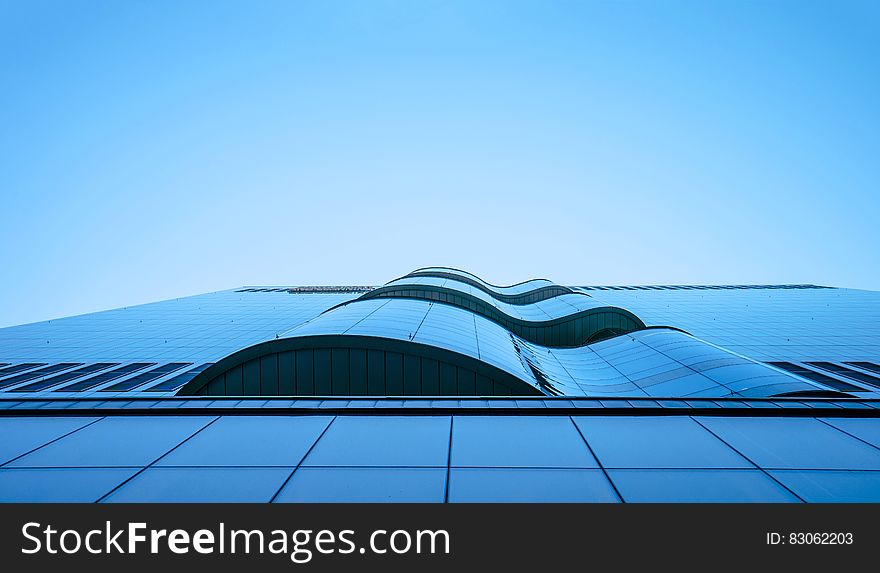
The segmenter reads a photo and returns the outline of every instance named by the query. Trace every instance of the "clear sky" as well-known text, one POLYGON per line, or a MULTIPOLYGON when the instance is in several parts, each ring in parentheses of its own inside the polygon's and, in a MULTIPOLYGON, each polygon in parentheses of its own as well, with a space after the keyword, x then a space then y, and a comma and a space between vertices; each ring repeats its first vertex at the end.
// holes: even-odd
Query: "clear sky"
POLYGON ((609 2, 507 1, 208 2, 0 1, 0 326, 252 284, 379 284, 423 265, 462 266, 499 285, 539 276, 570 284, 771 283, 800 282, 880 290, 880 2, 613 1, 609 2))

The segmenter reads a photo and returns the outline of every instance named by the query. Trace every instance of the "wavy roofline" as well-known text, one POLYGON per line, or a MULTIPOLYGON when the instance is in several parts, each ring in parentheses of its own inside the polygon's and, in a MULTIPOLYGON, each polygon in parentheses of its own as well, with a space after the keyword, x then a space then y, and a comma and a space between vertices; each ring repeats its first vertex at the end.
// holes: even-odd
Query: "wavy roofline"
POLYGON ((420 277, 424 276, 458 281, 480 289, 500 301, 516 305, 529 304, 564 294, 576 294, 591 297, 588 293, 565 286, 543 278, 536 278, 506 286, 492 285, 472 273, 450 267, 424 267, 387 282, 385 286, 391 283, 411 277, 420 277), (516 293, 510 293, 500 292, 499 289, 509 289, 529 283, 543 281, 550 284, 543 284, 527 291, 516 293), (546 296, 534 296, 546 290, 546 296), (464 276, 445 271, 454 271, 468 276, 464 276), (431 269, 442 269, 437 271, 431 269))
MULTIPOLYGON (((615 334, 624 334, 642 329, 647 326, 637 315, 623 308, 606 305, 574 311, 562 316, 541 321, 531 321, 511 315, 473 295, 444 286, 415 284, 413 285, 387 285, 373 290, 353 300, 344 302, 326 311, 363 301, 380 298, 388 298, 420 300, 453 306, 479 315, 498 324, 529 342, 550 347, 577 347, 585 345, 595 335, 598 331, 610 328, 616 328, 615 334), (620 322, 631 322, 633 327, 620 325, 616 326, 606 324, 598 325, 595 330, 590 331, 588 327, 579 326, 583 336, 564 337, 564 341, 552 342, 553 332, 548 336, 544 333, 532 335, 528 329, 551 329, 602 314, 610 314, 617 317, 620 322), (437 293, 436 297, 394 293, 400 290, 429 293, 437 293)), ((576 333, 578 327, 572 327, 572 331, 576 333)), ((556 336, 563 337, 561 330, 556 336)))
POLYGON ((556 283, 546 278, 533 278, 509 285, 495 285, 486 281, 477 275, 466 270, 445 266, 433 266, 429 267, 422 267, 415 270, 401 278, 413 275, 434 269, 440 269, 448 271, 455 271, 469 276, 475 279, 485 285, 494 288, 510 288, 537 281, 546 281, 555 285, 556 283))

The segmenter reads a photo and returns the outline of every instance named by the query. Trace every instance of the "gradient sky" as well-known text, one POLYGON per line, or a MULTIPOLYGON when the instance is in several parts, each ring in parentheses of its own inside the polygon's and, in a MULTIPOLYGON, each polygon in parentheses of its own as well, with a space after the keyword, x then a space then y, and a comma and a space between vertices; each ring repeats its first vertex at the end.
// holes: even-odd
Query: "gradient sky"
POLYGON ((424 265, 463 267, 499 285, 539 276, 570 284, 813 283, 880 290, 880 2, 716 2, 712 1, 576 2, 532 1, 184 2, 0 1, 0 325, 8 325, 228 288, 248 284, 379 284, 424 265))

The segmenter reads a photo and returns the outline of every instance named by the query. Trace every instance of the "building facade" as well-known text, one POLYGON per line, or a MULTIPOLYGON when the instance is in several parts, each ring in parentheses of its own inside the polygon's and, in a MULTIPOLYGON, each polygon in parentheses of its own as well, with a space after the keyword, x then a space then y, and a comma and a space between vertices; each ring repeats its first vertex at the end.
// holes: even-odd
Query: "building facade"
POLYGON ((38 323, 0 329, 0 500, 104 502, 148 501, 374 501, 435 502, 530 501, 629 502, 843 502, 880 500, 880 292, 806 285, 563 286, 541 278, 502 288, 456 268, 422 268, 379 287, 247 287, 38 323))

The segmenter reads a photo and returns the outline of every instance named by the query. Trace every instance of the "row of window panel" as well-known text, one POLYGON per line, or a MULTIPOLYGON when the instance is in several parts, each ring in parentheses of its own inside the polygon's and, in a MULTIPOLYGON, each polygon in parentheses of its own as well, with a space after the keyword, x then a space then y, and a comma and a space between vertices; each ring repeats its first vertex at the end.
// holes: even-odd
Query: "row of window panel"
POLYGON ((49 469, 0 469, 0 501, 5 502, 298 502, 583 502, 772 502, 880 502, 880 472, 837 471, 683 470, 634 469, 630 470, 482 468, 454 468, 450 470, 432 468, 149 468, 143 471, 133 468, 49 469))
MULTIPOLYGON (((125 378, 121 382, 101 388, 100 391, 119 392, 140 389, 149 383, 160 379, 192 364, 190 363, 171 363, 162 365, 145 372, 126 378, 149 367, 156 366, 156 363, 133 363, 120 366, 119 363, 96 363, 84 365, 77 363, 61 363, 36 369, 0 381, 0 388, 8 388, 10 392, 21 393, 40 392, 51 389, 56 392, 80 392, 92 389, 121 378, 125 378), (36 382, 25 383, 32 380, 36 382)), ((147 388, 147 392, 170 392, 178 389, 213 363, 205 363, 147 388)), ((43 365, 35 364, 21 364, 28 369, 43 365)))
POLYGON ((880 470, 880 418, 734 418, 726 417, 442 416, 197 416, 25 417, 0 417, 0 463, 5 467, 267 466, 348 467, 485 467, 645 469, 715 469, 880 470))
MULTIPOLYGON (((451 397, 398 398, 390 397, 249 397, 168 397, 157 394, 155 399, 117 395, 105 400, 103 396, 90 395, 87 399, 47 396, 0 399, 0 411, 6 411, 5 415, 29 415, 36 410, 42 413, 63 410, 83 414, 91 412, 101 415, 120 410, 132 413, 185 410, 190 414, 204 412, 212 415, 219 411, 235 410, 249 413, 299 415, 356 412, 371 412, 377 415, 388 415, 398 412, 409 413, 426 410, 445 415, 460 413, 474 415, 482 413, 496 415, 501 409, 534 411, 543 410, 552 415, 573 415, 623 413, 630 409, 655 410, 662 415, 673 409, 678 416, 690 410, 694 415, 715 412, 722 409, 748 411, 750 416, 769 416, 784 415, 784 410, 799 410, 814 417, 835 416, 860 410, 867 416, 880 407, 880 401, 819 398, 790 398, 778 399, 705 396, 695 395, 680 399, 629 396, 625 399, 611 392, 607 396, 575 397, 518 396, 509 398, 451 397)), ((585 392, 595 391, 588 387, 585 392)), ((628 392, 633 388, 623 388, 628 392)))
MULTIPOLYGON (((845 392, 864 392, 866 389, 832 377, 803 366, 784 361, 773 361, 769 364, 819 383, 827 387, 845 392)), ((808 364, 839 376, 843 376, 855 380, 880 388, 880 378, 839 365, 828 362, 806 362, 808 364)), ((872 363, 861 363, 870 365, 872 363)))
POLYGON ((5 378, 0 383, 0 389, 2 389, 39 378, 46 377, 61 371, 83 365, 80 363, 60 363, 47 366, 5 378))
POLYGON ((7 366, 5 363, 3 368, 0 368, 0 378, 4 378, 23 371, 38 367, 45 366, 45 363, 24 363, 20 364, 12 365, 7 366))
MULTIPOLYGON (((686 367, 678 365, 693 362, 693 354, 678 355, 675 362, 638 345, 651 337, 645 336, 636 341, 626 336, 615 343, 615 347, 637 346, 634 351, 608 353, 607 347, 596 349, 612 364, 587 362, 585 371, 584 358, 592 354, 585 350, 576 354, 555 352, 550 355, 563 363, 545 361, 528 346, 514 343, 516 351, 561 389, 563 394, 576 394, 580 391, 610 392, 640 389, 653 396, 690 396, 695 390, 675 390, 668 385, 659 393, 646 388, 677 378, 694 378, 693 371, 699 372, 740 395, 769 395, 759 388, 778 385, 780 394, 804 389, 784 385, 792 379, 773 380, 759 365, 714 348, 705 354, 699 342, 691 345, 706 358, 686 367), (613 388, 621 373, 636 384, 613 388), (747 381, 764 378, 762 384, 756 385, 747 381), (598 372, 596 368, 604 368, 605 376, 598 372), (594 384, 603 378, 607 381, 600 385, 594 384)), ((271 395, 430 395, 509 395, 511 391, 477 378, 473 391, 469 382, 459 383, 458 367, 442 363, 435 369, 436 360, 420 365, 421 382, 416 384, 414 375, 401 393, 379 392, 384 371, 376 351, 333 349, 330 370, 336 364, 338 376, 330 378, 329 387, 322 375, 311 374, 311 382, 296 383, 296 377, 282 376, 283 362, 295 363, 295 356, 281 358, 269 357, 260 362, 260 373, 256 374, 254 364, 247 370, 253 378, 246 383, 243 377, 241 394, 271 395), (278 361, 277 383, 273 381, 272 360, 278 361), (309 392, 309 388, 329 389, 329 393, 309 392), (348 382, 341 380, 348 367, 348 382), (363 371, 371 375, 365 381, 363 371)), ((26 363, 7 367, 7 377, 0 380, 0 386, 14 392, 38 392, 51 388, 55 391, 78 392, 92 389, 156 364, 134 363, 119 367, 118 363, 98 363, 83 365, 76 363, 52 364, 26 363)), ((802 365, 774 360, 768 364, 818 383, 827 388, 844 392, 864 392, 869 390, 832 377, 802 365)), ((169 363, 100 389, 117 392, 136 389, 192 364, 188 363, 169 363)), ((829 362, 807 362, 811 367, 880 388, 880 378, 846 366, 829 362)), ((169 392, 177 390, 212 364, 206 363, 145 389, 150 392, 169 392)), ((501 348, 493 361, 489 336, 484 336, 483 352, 488 360, 501 366, 509 366, 509 338, 500 340, 501 348)), ((441 341, 442 334, 432 335, 428 329, 418 341, 428 344, 441 341)), ((847 363, 862 369, 880 371, 880 365, 864 361, 847 363)), ((391 381, 384 384, 385 388, 397 389, 396 369, 391 367, 391 381)), ((237 372, 228 373, 233 391, 237 390, 237 372)), ((215 381, 213 395, 220 395, 220 381, 215 381)), ((326 353, 317 355, 319 363, 326 360, 326 353)), ((302 361, 309 362, 304 353, 302 361)), ((687 386, 685 379, 679 385, 687 386)))
POLYGON ((577 288, 588 290, 773 290, 782 289, 786 290, 797 289, 832 289, 836 287, 821 286, 809 284, 794 284, 790 285, 649 285, 627 286, 582 286, 577 288))

